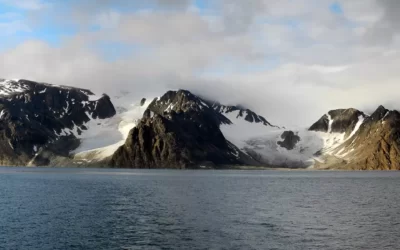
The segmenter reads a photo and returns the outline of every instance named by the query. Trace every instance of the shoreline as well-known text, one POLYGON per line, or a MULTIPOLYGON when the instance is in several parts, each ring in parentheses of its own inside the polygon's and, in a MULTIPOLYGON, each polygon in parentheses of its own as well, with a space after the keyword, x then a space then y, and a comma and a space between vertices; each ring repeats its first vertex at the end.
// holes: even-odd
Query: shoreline
POLYGON ((217 168, 209 168, 211 167, 203 168, 187 168, 183 169, 167 168, 115 168, 94 166, 90 167, 86 166, 85 167, 79 166, 0 166, 0 168, 19 169, 83 169, 91 170, 95 169, 108 170, 162 170, 187 171, 187 170, 202 171, 227 171, 231 170, 244 171, 282 171, 293 172, 291 171, 300 172, 396 172, 400 170, 365 170, 343 169, 334 169, 310 168, 293 168, 271 167, 245 166, 239 166, 231 167, 233 166, 228 166, 217 168))

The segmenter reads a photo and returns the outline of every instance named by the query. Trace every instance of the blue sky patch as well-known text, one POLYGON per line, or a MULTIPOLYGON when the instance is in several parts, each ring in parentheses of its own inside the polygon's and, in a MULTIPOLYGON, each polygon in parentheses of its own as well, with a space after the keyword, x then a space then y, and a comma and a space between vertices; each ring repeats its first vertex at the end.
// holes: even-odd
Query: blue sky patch
POLYGON ((335 14, 343 14, 343 10, 341 5, 337 2, 335 2, 331 4, 329 8, 331 9, 329 10, 335 14))

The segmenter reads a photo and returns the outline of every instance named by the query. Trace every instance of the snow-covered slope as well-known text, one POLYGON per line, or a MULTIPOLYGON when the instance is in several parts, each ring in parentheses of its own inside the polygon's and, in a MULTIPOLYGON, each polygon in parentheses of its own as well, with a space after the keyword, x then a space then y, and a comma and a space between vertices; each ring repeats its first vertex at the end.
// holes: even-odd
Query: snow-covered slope
POLYGON ((95 162, 103 160, 112 155, 118 148, 124 144, 131 129, 135 127, 140 119, 142 118, 145 111, 153 99, 147 99, 140 101, 132 100, 129 95, 129 92, 125 92, 125 96, 114 97, 114 102, 117 112, 115 116, 111 118, 103 120, 92 120, 87 124, 88 130, 83 133, 77 138, 81 139, 81 145, 73 152, 76 160, 81 160, 85 162, 95 162))
POLYGON ((71 150, 75 149, 79 144, 78 138, 88 129, 86 125, 94 119, 99 120, 114 116, 115 110, 108 96, 104 95, 97 97, 89 90, 71 87, 53 85, 25 80, 0 80, 0 165, 52 165, 51 161, 56 158, 67 158, 71 150))
POLYGON ((165 92, 160 97, 137 100, 128 92, 121 92, 118 96, 96 95, 89 90, 65 86, 60 86, 24 80, 0 80, 0 165, 45 165, 52 166, 106 164, 113 162, 118 168, 125 158, 129 160, 128 167, 162 167, 166 160, 170 167, 184 167, 191 164, 206 163, 212 166, 235 164, 251 164, 275 167, 297 167, 346 168, 357 169, 365 165, 369 169, 400 169, 398 137, 400 120, 400 113, 380 107, 369 117, 357 109, 342 109, 332 110, 325 114, 308 129, 289 129, 275 126, 262 116, 242 106, 230 106, 207 100, 184 90, 165 92), (147 159, 150 154, 153 158, 147 159))
POLYGON ((227 106, 203 99, 187 91, 181 91, 181 96, 174 91, 170 91, 157 98, 149 98, 145 101, 133 100, 127 92, 125 96, 113 99, 118 114, 110 119, 100 121, 92 120, 87 124, 88 130, 78 137, 82 142, 79 148, 75 150, 77 160, 93 162, 100 161, 113 155, 119 147, 123 145, 127 138, 130 130, 136 126, 149 106, 155 113, 164 114, 168 117, 170 112, 193 112, 197 113, 208 112, 215 112, 214 118, 219 121, 221 131, 226 139, 244 154, 250 157, 262 165, 282 167, 312 167, 315 162, 323 162, 323 155, 331 154, 338 155, 334 150, 354 135, 361 125, 365 116, 360 114, 357 121, 350 124, 354 127, 349 133, 347 128, 337 127, 337 114, 330 115, 329 113, 321 118, 321 126, 326 126, 326 131, 318 130, 313 132, 306 129, 289 130, 273 125, 263 117, 248 109, 238 106, 227 106), (287 139, 283 136, 286 131, 293 131, 292 135, 297 141, 290 147, 282 146, 287 139))
POLYGON ((336 152, 335 149, 354 136, 359 129, 364 120, 365 115, 360 115, 354 120, 352 130, 348 131, 347 127, 340 130, 334 126, 339 120, 343 120, 343 118, 334 119, 328 114, 323 117, 327 117, 327 127, 326 131, 311 131, 307 129, 301 129, 289 130, 270 125, 265 125, 262 123, 249 122, 240 115, 240 111, 236 110, 224 114, 233 124, 222 124, 221 129, 226 138, 238 147, 243 152, 249 155, 259 162, 266 165, 284 167, 312 167, 315 163, 324 161, 322 156, 327 155, 333 155, 336 157, 341 157, 340 152, 336 152), (289 149, 281 145, 284 140, 285 131, 289 131, 293 132, 293 136, 296 140, 292 148, 289 149))

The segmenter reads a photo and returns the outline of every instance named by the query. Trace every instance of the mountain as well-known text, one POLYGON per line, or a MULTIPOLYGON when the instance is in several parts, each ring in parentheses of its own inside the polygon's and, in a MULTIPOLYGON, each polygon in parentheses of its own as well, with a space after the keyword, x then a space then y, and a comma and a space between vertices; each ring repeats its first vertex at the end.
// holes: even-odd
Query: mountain
POLYGON ((343 169, 362 170, 400 170, 400 113, 394 110, 391 111, 381 106, 370 116, 363 116, 358 123, 359 128, 354 132, 342 143, 330 152, 325 158, 323 164, 316 164, 317 168, 343 169))
POLYGON ((352 108, 348 109, 339 109, 330 111, 326 114, 322 116, 319 120, 310 127, 309 131, 318 131, 328 133, 344 133, 346 138, 349 137, 354 130, 359 128, 366 116, 363 112, 352 108))
POLYGON ((376 170, 400 170, 400 112, 393 110, 389 110, 381 106, 370 116, 355 108, 330 110, 308 128, 300 129, 289 129, 273 125, 264 117, 241 105, 227 105, 194 94, 187 90, 169 91, 159 97, 141 98, 136 100, 129 91, 123 91, 111 97, 105 94, 98 96, 86 89, 53 85, 25 80, 0 80, 0 165, 13 166, 63 166, 137 168, 229 168, 237 166, 328 169, 376 170))
POLYGON ((334 150, 345 142, 356 133, 367 116, 360 111, 353 109, 330 111, 326 114, 309 129, 295 130, 289 130, 273 125, 263 117, 250 110, 240 106, 230 106, 210 101, 195 95, 185 90, 167 92, 162 96, 151 101, 146 108, 143 116, 129 133, 126 142, 111 156, 110 165, 114 167, 150 168, 187 168, 210 167, 215 168, 238 165, 296 168, 305 168, 317 165, 321 167, 324 157, 330 156, 334 150))
MULTIPOLYGON (((125 144, 116 151, 111 160, 111 166, 116 167, 151 168, 185 168, 216 167, 249 164, 258 164, 252 158, 242 152, 233 144, 226 139, 220 129, 220 124, 232 124, 232 121, 225 116, 204 100, 185 90, 169 91, 161 97, 152 101, 138 125, 131 130, 125 144)), ((238 109, 237 112, 243 112, 243 110, 238 109)), ((238 116, 236 119, 246 118, 238 116)))
POLYGON ((56 158, 62 159, 68 157, 70 152, 79 146, 79 136, 89 128, 85 125, 92 120, 101 120, 111 117, 116 113, 108 95, 97 97, 90 90, 62 86, 58 86, 24 80, 5 80, 1 79, 0 85, 0 165, 49 165, 56 158))

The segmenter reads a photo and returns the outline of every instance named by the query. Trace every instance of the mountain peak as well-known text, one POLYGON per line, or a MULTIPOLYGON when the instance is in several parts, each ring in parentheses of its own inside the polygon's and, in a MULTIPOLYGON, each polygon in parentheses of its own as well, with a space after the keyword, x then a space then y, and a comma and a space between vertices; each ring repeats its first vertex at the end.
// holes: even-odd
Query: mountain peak
POLYGON ((330 110, 327 114, 323 115, 320 119, 309 128, 310 131, 313 131, 329 133, 346 133, 346 136, 350 135, 355 128, 358 123, 363 121, 366 116, 363 112, 353 108, 343 109, 330 110))
POLYGON ((387 116, 390 111, 383 106, 381 104, 373 113, 371 116, 371 119, 374 120, 379 120, 383 119, 387 116))

